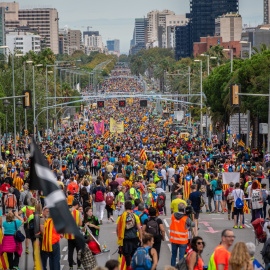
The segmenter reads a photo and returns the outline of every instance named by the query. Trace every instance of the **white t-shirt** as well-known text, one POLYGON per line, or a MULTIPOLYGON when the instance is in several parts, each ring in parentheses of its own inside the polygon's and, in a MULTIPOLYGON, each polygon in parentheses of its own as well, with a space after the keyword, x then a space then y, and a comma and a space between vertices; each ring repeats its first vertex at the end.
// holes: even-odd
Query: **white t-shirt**
POLYGON ((166 170, 164 169, 162 169, 161 172, 163 179, 164 180, 168 179, 167 178, 166 174, 166 170))
POLYGON ((236 202, 237 198, 240 198, 242 201, 244 197, 244 193, 242 189, 235 189, 232 191, 232 195, 234 198, 234 202, 236 202))
POLYGON ((161 188, 156 188, 156 193, 159 194, 163 192, 164 193, 165 193, 163 189, 161 188))
POLYGON ((168 178, 170 179, 175 173, 175 169, 174 168, 170 168, 167 170, 168 174, 168 178))
POLYGON ((267 218, 264 224, 263 231, 266 232, 267 238, 267 240, 270 239, 270 229, 267 228, 267 226, 270 226, 270 220, 268 219, 267 218))

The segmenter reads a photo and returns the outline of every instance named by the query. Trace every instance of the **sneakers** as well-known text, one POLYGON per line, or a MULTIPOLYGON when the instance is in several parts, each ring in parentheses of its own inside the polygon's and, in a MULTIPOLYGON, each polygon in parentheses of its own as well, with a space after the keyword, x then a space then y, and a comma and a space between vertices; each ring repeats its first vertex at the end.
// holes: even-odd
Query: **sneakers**
POLYGON ((222 211, 220 212, 223 214, 226 212, 222 211))
POLYGON ((25 251, 26 254, 30 254, 29 249, 27 247, 25 251))
POLYGON ((239 229, 243 229, 243 226, 239 226, 239 229))
POLYGON ((235 226, 232 228, 236 229, 239 227, 235 226))
POLYGON ((111 221, 114 223, 115 222, 113 218, 114 217, 111 217, 111 221))
POLYGON ((245 228, 245 225, 241 226, 244 228, 245 228))
POLYGON ((206 213, 210 213, 210 211, 208 210, 206 210, 206 213))
POLYGON ((99 223, 100 223, 101 226, 103 224, 101 219, 99 223))

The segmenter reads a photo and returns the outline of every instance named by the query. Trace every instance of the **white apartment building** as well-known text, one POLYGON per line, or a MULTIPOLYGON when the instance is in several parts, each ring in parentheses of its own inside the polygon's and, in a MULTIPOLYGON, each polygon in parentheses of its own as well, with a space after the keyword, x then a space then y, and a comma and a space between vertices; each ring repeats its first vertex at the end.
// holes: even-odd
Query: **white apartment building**
POLYGON ((159 47, 163 47, 166 41, 166 37, 165 39, 166 33, 166 16, 169 15, 174 15, 176 14, 172 11, 168 10, 159 11, 157 10, 153 10, 147 14, 148 22, 148 43, 150 44, 154 44, 157 40, 159 45, 159 47))
POLYGON ((186 17, 186 15, 167 15, 166 18, 166 27, 164 48, 174 48, 175 46, 175 40, 174 27, 177 26, 183 26, 189 23, 189 18, 186 17))
POLYGON ((102 36, 90 35, 92 36, 85 35, 84 39, 85 53, 88 54, 92 51, 98 51, 103 52, 104 50, 104 48, 102 40, 102 36))
POLYGON ((23 54, 24 55, 30 51, 34 51, 32 52, 38 53, 41 51, 40 36, 32 33, 26 32, 10 32, 6 34, 6 44, 9 48, 11 52, 11 53, 18 52, 23 54))

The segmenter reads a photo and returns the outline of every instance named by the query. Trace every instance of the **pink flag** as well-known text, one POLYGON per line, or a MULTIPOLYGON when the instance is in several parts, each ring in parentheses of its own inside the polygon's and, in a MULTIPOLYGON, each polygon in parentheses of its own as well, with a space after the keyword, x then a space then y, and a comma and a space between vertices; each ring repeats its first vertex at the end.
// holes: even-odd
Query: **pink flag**
POLYGON ((104 120, 102 120, 102 121, 98 123, 98 122, 93 121, 94 130, 96 135, 102 135, 104 132, 104 120))

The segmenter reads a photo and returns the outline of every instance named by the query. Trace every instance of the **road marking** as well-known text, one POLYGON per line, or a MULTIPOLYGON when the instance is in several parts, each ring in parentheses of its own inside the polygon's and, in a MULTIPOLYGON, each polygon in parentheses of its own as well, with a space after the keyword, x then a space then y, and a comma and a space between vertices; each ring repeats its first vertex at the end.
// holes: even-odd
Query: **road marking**
POLYGON ((169 241, 169 239, 166 232, 165 233, 165 241, 169 241))
POLYGON ((63 257, 63 256, 61 253, 61 261, 63 257))
POLYGON ((168 244, 168 247, 171 253, 171 244, 168 244))
POLYGON ((211 218, 214 220, 224 220, 224 218, 211 218))
POLYGON ((251 228, 251 226, 247 224, 245 224, 246 227, 251 228))
POLYGON ((199 224, 204 224, 207 228, 207 226, 211 226, 209 224, 209 222, 204 221, 200 221, 199 224))
POLYGON ((65 246, 62 251, 65 252, 66 252, 68 248, 69 247, 65 246))
POLYGON ((205 231, 204 232, 212 233, 216 233, 221 231, 216 231, 211 227, 207 227, 208 229, 208 231, 203 230, 205 231))
POLYGON ((169 225, 167 221, 165 219, 164 222, 167 228, 168 226, 169 228, 169 225))
POLYGON ((62 267, 60 269, 62 270, 64 267, 64 265, 59 266, 62 267))
POLYGON ((68 259, 68 255, 65 255, 64 260, 67 260, 68 259))

